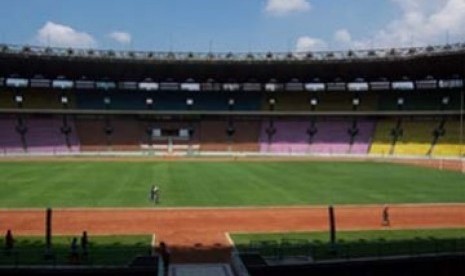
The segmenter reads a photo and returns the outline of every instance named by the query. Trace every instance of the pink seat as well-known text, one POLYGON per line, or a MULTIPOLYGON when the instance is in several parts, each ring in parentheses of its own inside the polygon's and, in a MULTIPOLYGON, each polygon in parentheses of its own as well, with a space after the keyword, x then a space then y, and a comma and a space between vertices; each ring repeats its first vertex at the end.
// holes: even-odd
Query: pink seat
POLYGON ((357 125, 359 132, 351 146, 350 141, 350 137, 348 131, 352 124, 351 120, 345 120, 333 121, 328 120, 324 121, 317 121, 315 126, 318 130, 314 137, 312 142, 310 143, 307 130, 311 124, 307 121, 276 121, 274 125, 276 132, 270 145, 268 142, 268 138, 266 130, 269 126, 269 122, 262 122, 260 141, 260 148, 261 152, 265 152, 285 154, 308 154, 312 153, 321 154, 364 154, 368 153, 369 146, 374 130, 374 122, 363 120, 359 121, 357 125))

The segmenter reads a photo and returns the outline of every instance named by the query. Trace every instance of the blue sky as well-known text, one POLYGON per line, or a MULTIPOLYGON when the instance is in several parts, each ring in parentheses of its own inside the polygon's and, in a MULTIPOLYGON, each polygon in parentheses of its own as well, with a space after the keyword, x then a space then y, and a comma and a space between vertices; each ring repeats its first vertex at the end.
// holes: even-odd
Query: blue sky
POLYGON ((463 41, 465 37, 465 0, 131 0, 2 0, 0 14, 0 39, 2 43, 82 47, 149 50, 202 51, 229 51, 239 52, 258 51, 302 51, 381 47, 400 47, 444 43, 448 36, 450 41, 463 41))

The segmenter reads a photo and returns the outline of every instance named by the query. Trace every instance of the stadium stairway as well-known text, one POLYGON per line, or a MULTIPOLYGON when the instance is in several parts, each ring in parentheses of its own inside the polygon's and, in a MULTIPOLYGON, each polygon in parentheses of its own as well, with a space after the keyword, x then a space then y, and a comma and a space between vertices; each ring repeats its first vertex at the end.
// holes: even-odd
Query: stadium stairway
POLYGON ((232 276, 234 275, 231 268, 229 264, 196 264, 194 265, 174 265, 170 266, 169 276, 232 276))

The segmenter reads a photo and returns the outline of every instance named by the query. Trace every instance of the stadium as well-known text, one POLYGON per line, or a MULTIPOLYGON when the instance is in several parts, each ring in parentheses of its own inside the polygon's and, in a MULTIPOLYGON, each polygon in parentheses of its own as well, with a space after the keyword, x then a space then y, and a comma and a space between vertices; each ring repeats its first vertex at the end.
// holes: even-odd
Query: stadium
MULTIPOLYGON (((369 47, 365 50, 245 51, 158 51, 79 46, 32 45, 25 42, 20 44, 0 43, 0 275, 7 275, 284 275, 461 275, 465 269, 465 43, 444 43, 433 46, 369 47)), ((61 37, 75 31, 69 28, 62 28, 61 37)), ((77 42, 92 39, 81 33, 77 42)), ((45 26, 59 26, 49 22, 45 26)))
POLYGON ((218 54, 127 52, 67 49, 3 45, 1 52, 0 134, 2 189, 2 231, 12 228, 17 234, 26 236, 43 234, 45 207, 56 208, 53 231, 60 235, 75 235, 84 229, 95 235, 153 235, 173 246, 173 262, 229 262, 233 250, 227 246, 226 233, 324 231, 328 228, 325 205, 338 204, 338 226, 345 230, 380 229, 380 214, 383 204, 392 205, 393 229, 464 228, 464 118, 463 75, 465 48, 459 44, 435 47, 344 52, 318 52, 299 55, 273 53, 257 54, 218 54), (155 206, 146 197, 152 182, 161 187, 160 204, 155 206))

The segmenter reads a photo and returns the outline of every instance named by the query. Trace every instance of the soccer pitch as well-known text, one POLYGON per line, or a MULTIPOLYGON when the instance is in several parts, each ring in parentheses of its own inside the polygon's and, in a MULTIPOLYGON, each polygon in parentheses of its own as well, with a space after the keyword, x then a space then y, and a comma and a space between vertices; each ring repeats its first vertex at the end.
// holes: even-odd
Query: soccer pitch
POLYGON ((149 191, 152 184, 159 186, 161 191, 160 207, 215 206, 280 206, 303 205, 409 203, 465 203, 465 174, 392 164, 364 162, 213 162, 204 161, 144 162, 52 161, 36 162, 22 161, 20 162, 0 162, 0 208, 38 207, 146 207, 155 206, 149 200, 149 191))

